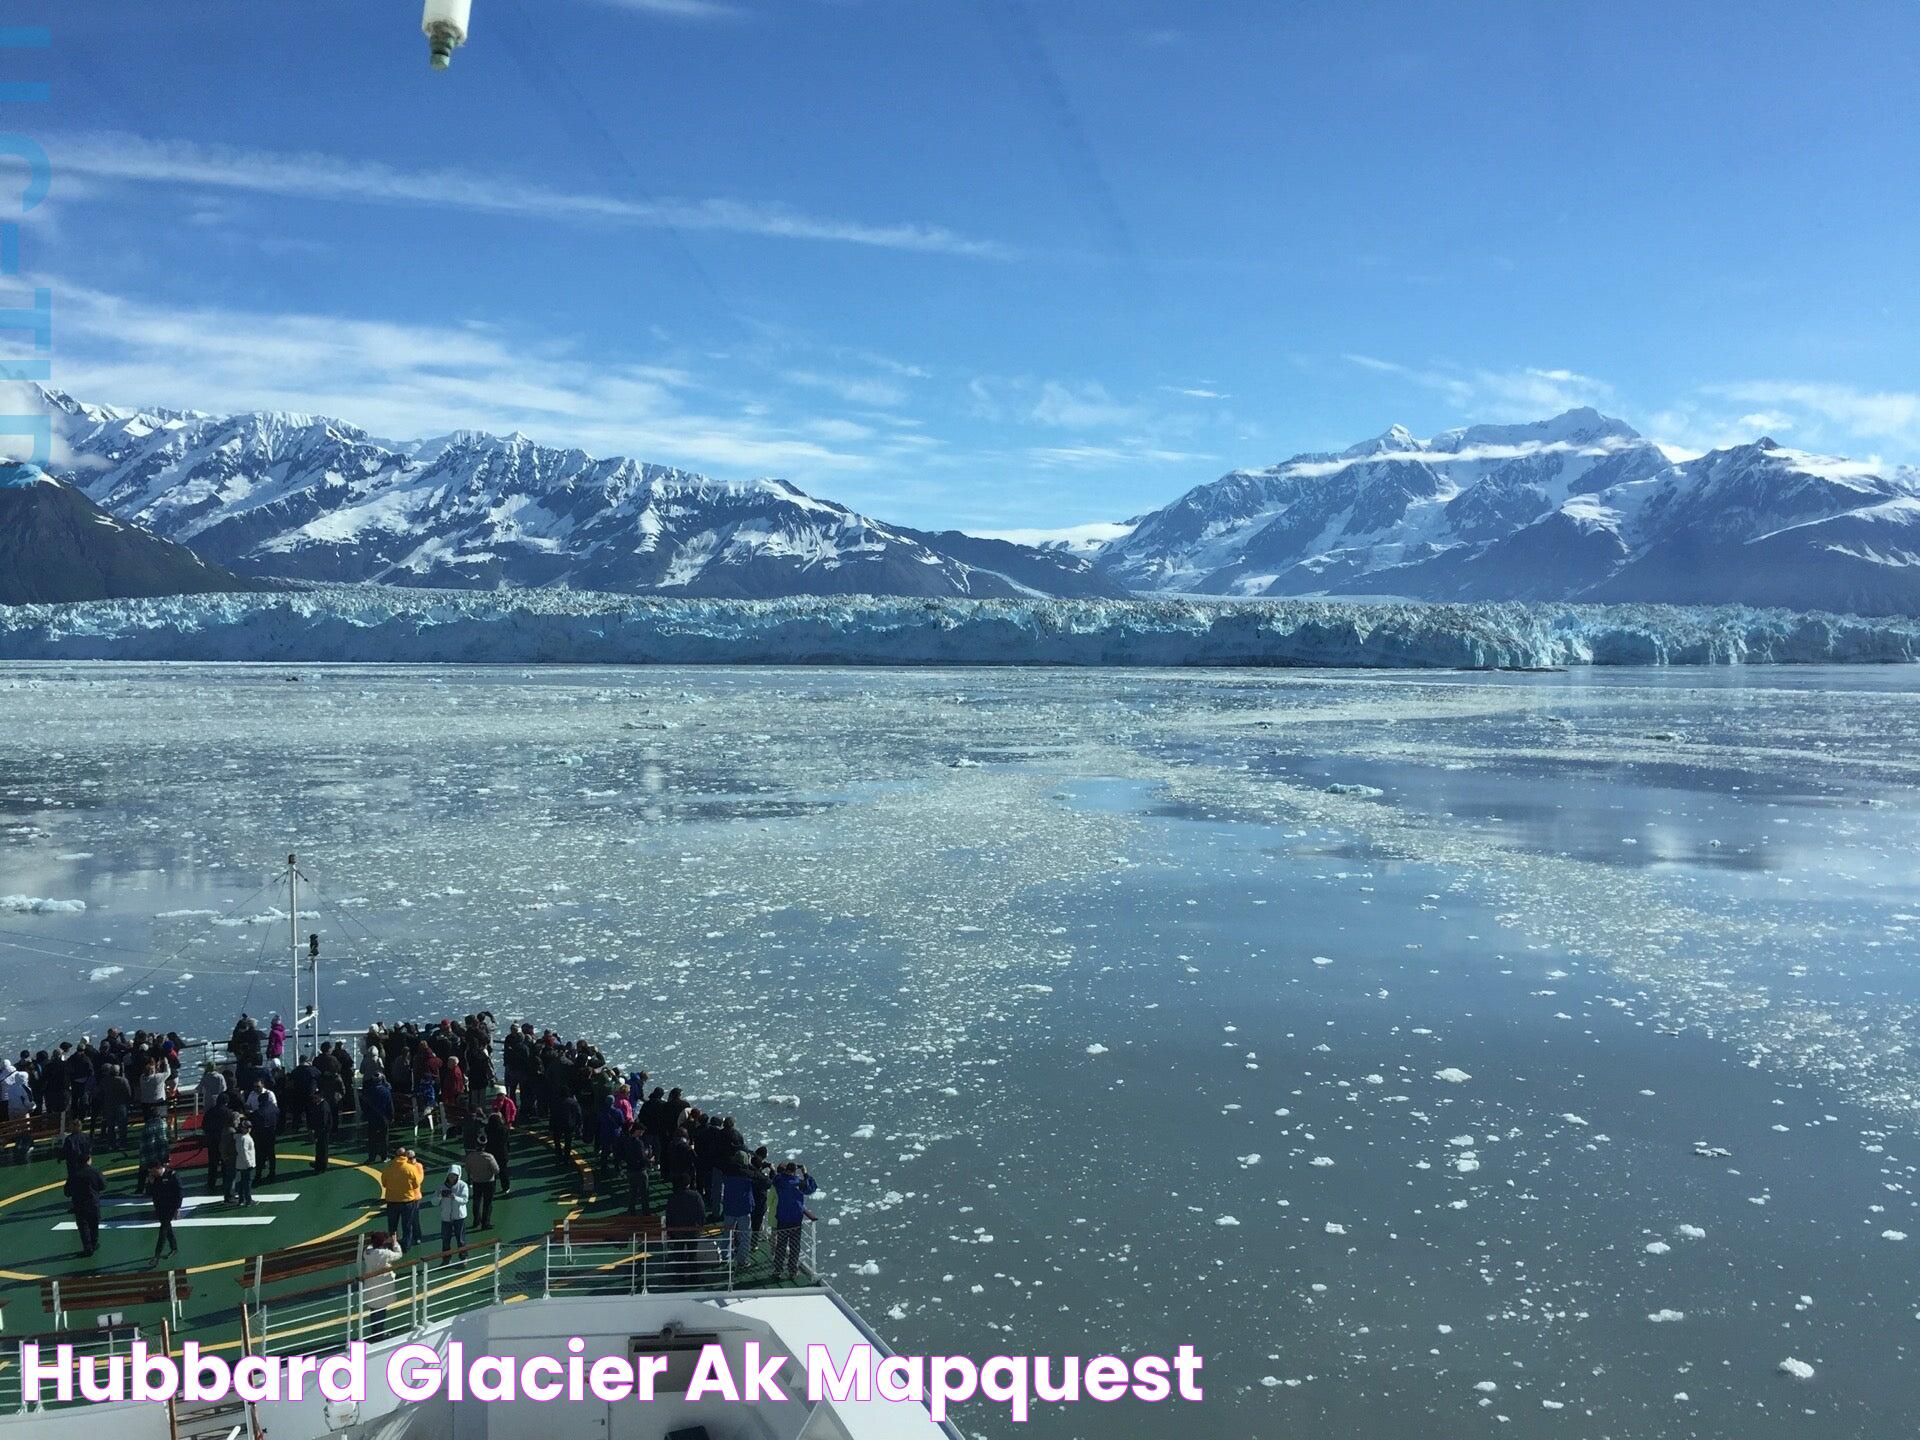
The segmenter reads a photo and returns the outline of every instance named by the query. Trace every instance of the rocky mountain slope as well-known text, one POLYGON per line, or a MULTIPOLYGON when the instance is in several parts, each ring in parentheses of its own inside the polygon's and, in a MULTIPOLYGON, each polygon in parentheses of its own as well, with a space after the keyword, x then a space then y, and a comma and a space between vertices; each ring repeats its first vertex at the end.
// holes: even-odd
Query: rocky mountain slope
POLYGON ((1234 472, 1147 516, 1096 557, 1099 568, 1134 589, 1229 595, 1380 595, 1433 600, 1560 600, 1754 604, 1872 614, 1920 614, 1920 472, 1812 455, 1763 440, 1677 463, 1619 420, 1582 408, 1534 425, 1470 427, 1421 441, 1399 428, 1341 453, 1303 455, 1266 471, 1234 472))
POLYGON ((256 590, 267 588, 206 563, 191 551, 107 514, 79 491, 29 465, 0 464, 0 604, 11 605, 256 590))
POLYGON ((891 527, 774 479, 723 481, 667 467, 540 445, 523 436, 462 432, 427 441, 392 443, 328 417, 279 413, 221 416, 165 410, 130 411, 83 403, 56 391, 41 391, 75 482, 105 509, 244 574, 296 580, 478 589, 548 587, 702 597, 762 598, 797 594, 1015 597, 1121 594, 1081 556, 891 527))

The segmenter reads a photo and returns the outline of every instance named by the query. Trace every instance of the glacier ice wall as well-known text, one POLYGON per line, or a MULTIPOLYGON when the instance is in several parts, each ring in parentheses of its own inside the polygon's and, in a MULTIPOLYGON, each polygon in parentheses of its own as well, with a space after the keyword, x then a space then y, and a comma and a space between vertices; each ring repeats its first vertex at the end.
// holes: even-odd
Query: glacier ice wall
POLYGON ((323 587, 291 594, 189 596, 0 608, 0 659, 67 659, 516 663, 1182 666, 1413 668, 1541 668, 1569 666, 1912 662, 1920 658, 1920 621, 1745 609, 1630 605, 1345 603, 1336 601, 799 599, 756 601, 659 599, 549 590, 478 593, 323 587))

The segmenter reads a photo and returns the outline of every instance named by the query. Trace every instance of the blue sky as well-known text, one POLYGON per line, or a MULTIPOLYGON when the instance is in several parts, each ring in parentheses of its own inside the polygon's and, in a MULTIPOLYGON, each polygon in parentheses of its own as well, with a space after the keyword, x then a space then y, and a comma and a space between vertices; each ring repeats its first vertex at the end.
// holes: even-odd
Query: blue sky
POLYGON ((56 168, 52 196, 26 230, 27 266, 55 290, 54 383, 107 403, 319 410, 394 436, 482 426, 729 475, 777 474, 888 519, 981 529, 1067 526, 1136 514, 1228 469, 1350 443, 1400 421, 1418 433, 1594 403, 1675 447, 1702 448, 1758 435, 1852 455, 1920 460, 1920 8, 1904 3, 1311 4, 1240 0, 475 0, 473 36, 446 74, 430 73, 414 0, 27 3, 10 23, 52 25, 51 55, 5 57, 15 77, 49 66, 52 102, 10 106, 9 123, 44 140, 56 168))

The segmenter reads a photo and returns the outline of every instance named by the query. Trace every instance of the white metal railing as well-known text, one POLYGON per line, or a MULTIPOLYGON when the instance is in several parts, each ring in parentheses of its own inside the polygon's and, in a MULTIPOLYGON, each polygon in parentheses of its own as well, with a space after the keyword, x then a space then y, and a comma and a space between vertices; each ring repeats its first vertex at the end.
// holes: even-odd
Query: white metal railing
POLYGON ((474 1309, 501 1302, 503 1283, 502 1246, 497 1243, 487 1248, 470 1248, 463 1254, 444 1260, 427 1259, 411 1269, 416 1325, 424 1327, 474 1309))
POLYGON ((415 1331, 462 1313, 501 1302, 504 1280, 503 1247, 497 1243, 442 1260, 430 1257, 390 1272, 360 1277, 337 1286, 259 1301, 253 1310, 256 1349, 268 1355, 323 1354, 346 1348, 355 1340, 374 1342, 386 1337, 415 1331))
POLYGON ((0 1413, 30 1413, 67 1404, 81 1404, 76 1377, 75 1400, 59 1401, 46 1394, 37 1402, 29 1403, 24 1396, 22 1352, 27 1345, 39 1345, 43 1359, 55 1345, 70 1345, 77 1363, 89 1357, 101 1358, 129 1354, 133 1343, 142 1337, 137 1326, 123 1325, 109 1328, 91 1335, 70 1331, 36 1337, 9 1338, 0 1345, 0 1413))
MULTIPOLYGON (((765 1229, 742 1263, 735 1263, 733 1232, 720 1230, 689 1237, 579 1240, 564 1234, 545 1239, 536 1270, 532 1257, 510 1269, 503 1243, 473 1247, 443 1260, 432 1253, 389 1274, 353 1278, 341 1284, 258 1301, 249 1312, 254 1351, 271 1356, 323 1355, 342 1351, 356 1341, 375 1343, 439 1324, 459 1314, 501 1303, 508 1290, 554 1298, 762 1288, 777 1283, 790 1260, 805 1278, 818 1280, 818 1225, 806 1223, 792 1242, 794 1253, 789 1257, 778 1229, 765 1229)), ((62 1330, 37 1342, 72 1344, 76 1356, 126 1355, 142 1332, 138 1326, 124 1325, 97 1332, 62 1330)), ((26 1409, 21 1386, 20 1347, 33 1340, 9 1338, 0 1342, 0 1415, 26 1409)))
POLYGON ((734 1269, 731 1254, 721 1246, 723 1238, 703 1235, 695 1238, 647 1239, 638 1236, 629 1241, 586 1241, 551 1238, 546 1243, 542 1292, 548 1297, 642 1294, 657 1290, 732 1289, 734 1269))
POLYGON ((546 1240, 541 1290, 545 1296, 639 1294, 663 1290, 728 1290, 771 1286, 790 1265, 796 1275, 819 1278, 817 1225, 807 1224, 789 1242, 778 1229, 767 1229, 742 1253, 733 1231, 704 1232, 696 1237, 650 1237, 638 1235, 626 1240, 577 1239, 570 1230, 546 1240))
POLYGON ((362 1281, 356 1280, 317 1293, 309 1292, 292 1297, 259 1303, 254 1309, 254 1347, 259 1353, 278 1356, 327 1354, 347 1348, 355 1339, 363 1338, 364 1310, 362 1281))

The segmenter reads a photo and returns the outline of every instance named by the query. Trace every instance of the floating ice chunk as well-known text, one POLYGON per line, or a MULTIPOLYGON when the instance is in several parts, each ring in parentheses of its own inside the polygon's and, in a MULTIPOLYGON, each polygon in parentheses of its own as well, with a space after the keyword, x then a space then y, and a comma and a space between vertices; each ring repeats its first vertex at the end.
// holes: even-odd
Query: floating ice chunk
POLYGON ((1676 1227, 1676 1235, 1689 1239, 1705 1239, 1707 1233, 1705 1229, 1691 1224, 1682 1224, 1676 1227))
POLYGON ((1385 792, 1379 788, 1362 784, 1342 783, 1335 783, 1327 786, 1327 793, 1335 795, 1362 798, 1380 798, 1385 792))
POLYGON ((852 1273, 861 1276, 874 1276, 880 1274, 880 1267, 876 1260, 868 1260, 854 1267, 852 1273))
POLYGON ((1312 957, 1311 963, 1316 966, 1323 967, 1329 966, 1334 963, 1330 957, 1320 956, 1312 957))
POLYGON ((1475 1384, 1474 1389, 1479 1392, 1488 1394, 1496 1392, 1499 1387, 1497 1383, 1490 1380, 1483 1380, 1475 1384))
POLYGON ((1671 1252, 1671 1246, 1663 1241, 1654 1241, 1647 1244, 1644 1248, 1646 1253, 1653 1255, 1664 1255, 1671 1252))
POLYGON ((1669 1308, 1663 1308, 1649 1314, 1646 1318, 1652 1323, 1659 1324, 1676 1323, 1685 1320, 1685 1312, 1680 1311, 1669 1308))
POLYGON ((1812 1379, 1816 1372, 1812 1365, 1792 1357, 1788 1357, 1780 1362, 1777 1368, 1778 1373, 1803 1381, 1812 1379))
POLYGON ((104 965, 96 967, 90 971, 88 978, 90 982, 96 982, 103 981, 123 972, 123 967, 116 965, 104 965))
POLYGON ((1325 1225, 1325 1232, 1329 1235, 1341 1236, 1347 1234, 1347 1227, 1343 1224, 1328 1221, 1325 1225))
POLYGON ((1103 1044, 1095 1042, 1088 1045, 1085 1053, 1091 1056, 1097 1056, 1109 1053, 1109 1048, 1103 1044))
POLYGON ((1311 1159, 1310 1164, 1315 1167, 1322 1168, 1328 1168, 1334 1166, 1335 1162, 1332 1158, 1325 1156, 1316 1156, 1311 1159))
POLYGON ((1461 1084, 1470 1081, 1472 1077, 1469 1073, 1456 1067, 1447 1067, 1435 1072, 1434 1078, 1441 1081, 1452 1084, 1461 1084))
POLYGON ((800 1097, 796 1095, 770 1095, 766 1098, 768 1103, 794 1109, 800 1108, 800 1097))
POLYGON ((84 913, 88 907, 84 901, 32 897, 24 895, 0 896, 0 912, 29 914, 84 913))
POLYGON ((1262 1158, 1260 1154, 1256 1152, 1237 1157, 1237 1161, 1242 1168, 1250 1168, 1260 1163, 1262 1158))
POLYGON ((1560 1118, 1567 1123, 1574 1126, 1584 1128, 1589 1126, 1589 1121, 1579 1115, 1571 1113, 1563 1113, 1560 1118))
POLYGON ((1887 1229, 1882 1232, 1881 1239, 1898 1242, 1906 1240, 1908 1236, 1905 1232, 1894 1229, 1887 1229))
POLYGON ((1229 1214, 1223 1214, 1215 1219, 1214 1224, 1219 1227, 1237 1227, 1241 1223, 1236 1217, 1229 1214))
POLYGON ((876 1127, 872 1124, 863 1124, 853 1132, 852 1138, 859 1139, 869 1139, 874 1138, 876 1127))

